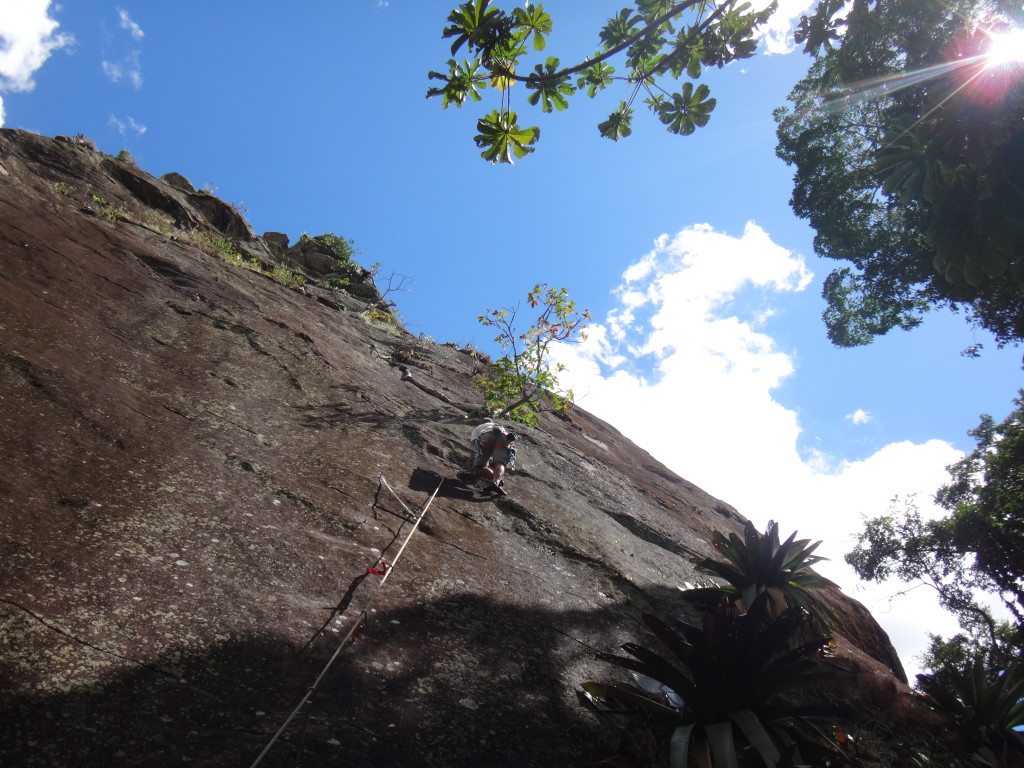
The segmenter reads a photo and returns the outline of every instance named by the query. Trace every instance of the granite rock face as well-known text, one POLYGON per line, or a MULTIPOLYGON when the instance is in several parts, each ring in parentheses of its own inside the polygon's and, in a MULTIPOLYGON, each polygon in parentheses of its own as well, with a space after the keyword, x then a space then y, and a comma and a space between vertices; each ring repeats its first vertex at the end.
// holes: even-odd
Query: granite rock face
MULTIPOLYGON (((519 429, 519 471, 508 480, 509 497, 493 499, 459 477, 471 457, 467 439, 482 404, 472 382, 485 368, 478 355, 366 320, 361 300, 314 284, 291 287, 197 247, 196 231, 232 240, 245 258, 276 265, 283 248, 255 235, 237 211, 174 175, 163 181, 76 142, 0 129, 0 723, 0 764, 15 766, 235 766, 251 764, 309 689, 352 626, 363 624, 262 765, 314 764, 336 766, 590 766, 600 756, 602 727, 577 699, 580 681, 618 676, 592 656, 629 640, 650 641, 639 619, 642 610, 683 616, 676 589, 694 576, 689 557, 711 555, 711 531, 741 531, 745 520, 736 510, 677 476, 610 426, 578 408, 561 418, 546 413, 538 429, 519 429), (440 489, 382 589, 379 560, 393 561, 417 514, 440 484, 440 489)), ((859 672, 897 687, 903 671, 884 633, 858 603, 834 591, 827 598, 840 614, 839 655, 859 672)))

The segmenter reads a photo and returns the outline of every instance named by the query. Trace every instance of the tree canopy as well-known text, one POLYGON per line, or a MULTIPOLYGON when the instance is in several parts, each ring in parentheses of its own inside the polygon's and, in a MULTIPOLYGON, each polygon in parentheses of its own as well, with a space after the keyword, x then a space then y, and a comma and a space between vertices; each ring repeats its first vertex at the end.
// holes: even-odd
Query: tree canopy
MULTIPOLYGON (((854 549, 845 557, 863 579, 880 580, 894 575, 906 581, 924 580, 937 590, 941 603, 953 613, 968 632, 973 646, 994 655, 1008 644, 1019 650, 1024 647, 1024 390, 1015 401, 1016 408, 1003 422, 997 423, 988 415, 982 417, 980 425, 969 433, 978 441, 974 452, 948 468, 953 480, 938 490, 935 502, 949 513, 945 518, 927 520, 911 505, 901 514, 893 514, 869 520, 854 549), (999 598, 1013 619, 1011 625, 1005 625, 977 600, 979 591, 999 598)), ((942 661, 941 646, 933 645, 933 656, 942 661)), ((962 647, 962 640, 952 647, 962 647)))
POLYGON ((796 35, 816 61, 790 94, 791 108, 776 111, 779 156, 795 168, 792 209, 815 229, 814 249, 819 255, 847 263, 828 275, 822 292, 828 304, 824 314, 830 340, 840 346, 862 345, 896 327, 907 329, 917 326, 928 309, 945 306, 964 311, 969 320, 992 331, 1000 345, 1024 339, 1024 70, 1019 62, 999 63, 985 55, 991 40, 1023 14, 1012 2, 969 0, 935 3, 928 0, 855 0, 849 8, 842 0, 820 0, 815 15, 804 19, 796 35))
POLYGON ((625 85, 625 96, 598 129, 602 136, 617 141, 632 134, 633 105, 639 98, 673 134, 688 135, 708 123, 716 102, 706 84, 697 84, 704 67, 721 67, 731 61, 752 56, 757 48, 753 30, 770 16, 776 5, 757 12, 741 0, 637 0, 611 17, 600 31, 596 51, 565 67, 560 58, 547 54, 547 41, 555 25, 541 4, 529 3, 506 12, 485 0, 469 0, 452 11, 441 36, 452 39, 451 56, 465 48, 472 59, 448 59, 446 72, 430 71, 428 77, 441 83, 428 89, 427 97, 441 96, 443 108, 482 101, 488 88, 499 92, 499 106, 478 120, 475 140, 482 158, 492 163, 510 163, 533 152, 540 135, 539 127, 521 127, 512 103, 514 85, 522 84, 528 103, 546 112, 566 110, 571 96, 582 90, 592 98, 617 82, 625 85), (535 55, 540 60, 530 69, 529 57, 535 55), (681 86, 666 86, 665 81, 682 81, 681 86), (621 59, 618 69, 610 63, 621 59))
POLYGON ((818 255, 850 263, 828 274, 822 293, 828 304, 823 316, 830 340, 841 346, 856 346, 896 328, 912 329, 929 309, 942 305, 965 311, 972 322, 990 330, 1001 345, 1024 338, 1024 72, 1018 62, 998 65, 984 54, 990 40, 1022 13, 1009 2, 901 0, 855 0, 846 15, 842 0, 820 0, 815 15, 805 18, 796 36, 816 58, 809 72, 790 94, 793 109, 776 111, 779 157, 796 168, 792 207, 815 228, 814 248, 818 255))

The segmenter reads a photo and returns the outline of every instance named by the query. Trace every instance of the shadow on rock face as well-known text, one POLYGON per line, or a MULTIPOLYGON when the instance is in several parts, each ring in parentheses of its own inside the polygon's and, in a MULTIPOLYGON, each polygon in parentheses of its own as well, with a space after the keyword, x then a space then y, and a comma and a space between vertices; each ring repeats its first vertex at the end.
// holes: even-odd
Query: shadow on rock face
MULTIPOLYGON (((376 768, 383 766, 591 766, 597 761, 603 731, 596 718, 577 702, 580 681, 615 673, 592 660, 595 651, 611 649, 608 642, 624 615, 618 610, 553 612, 520 609, 478 596, 455 593, 411 609, 373 612, 353 643, 344 649, 311 700, 262 762, 266 766, 325 765, 376 768)), ((0 695, 0 714, 5 730, 0 764, 15 766, 249 766, 299 702, 358 617, 351 610, 303 650, 264 640, 228 642, 191 656, 168 655, 90 689, 47 694, 0 695), (181 671, 180 679, 165 670, 181 671)), ((96 657, 97 650, 69 642, 54 652, 96 657)))

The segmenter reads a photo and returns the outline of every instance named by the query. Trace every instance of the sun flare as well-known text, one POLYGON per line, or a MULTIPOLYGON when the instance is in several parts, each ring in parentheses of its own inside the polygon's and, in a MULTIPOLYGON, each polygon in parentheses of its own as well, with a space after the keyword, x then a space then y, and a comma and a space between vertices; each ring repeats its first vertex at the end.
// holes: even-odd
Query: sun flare
POLYGON ((1019 64, 1024 63, 1024 29, 1012 29, 992 35, 985 57, 987 66, 992 67, 1015 63, 1019 64))

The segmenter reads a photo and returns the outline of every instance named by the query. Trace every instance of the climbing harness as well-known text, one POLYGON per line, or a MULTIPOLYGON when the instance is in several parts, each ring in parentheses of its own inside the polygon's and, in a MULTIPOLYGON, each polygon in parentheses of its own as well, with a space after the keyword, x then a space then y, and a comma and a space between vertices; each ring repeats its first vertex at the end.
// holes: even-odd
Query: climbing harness
POLYGON ((415 522, 394 558, 390 563, 380 558, 374 566, 367 568, 367 573, 382 576, 374 592, 360 612, 354 624, 340 642, 335 651, 294 709, 250 766, 257 768, 302 709, 306 707, 306 719, 308 720, 310 703, 319 685, 343 650, 357 635, 359 629, 366 623, 371 608, 397 564, 410 541, 444 482, 442 478, 433 492, 417 514, 410 511, 381 473, 379 480, 391 493, 410 517, 415 518, 415 522))

